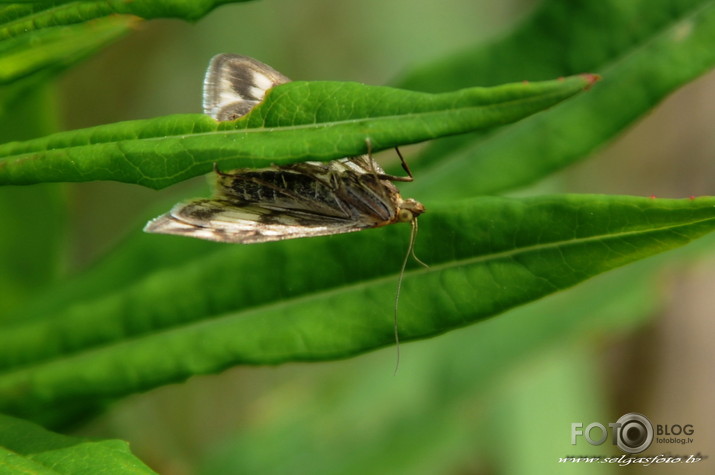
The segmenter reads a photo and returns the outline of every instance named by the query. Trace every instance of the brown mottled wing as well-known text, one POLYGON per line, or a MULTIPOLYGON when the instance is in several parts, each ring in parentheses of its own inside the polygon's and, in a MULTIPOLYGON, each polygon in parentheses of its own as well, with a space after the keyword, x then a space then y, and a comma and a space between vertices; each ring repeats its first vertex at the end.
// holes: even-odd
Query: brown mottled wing
POLYGON ((291 212, 278 212, 253 205, 238 207, 216 200, 195 200, 185 203, 179 203, 168 213, 152 220, 145 226, 145 231, 155 233, 183 235, 220 242, 249 244, 305 237, 312 237, 358 231, 365 228, 352 221, 324 219, 326 218, 291 212))
POLYGON ((247 169, 218 174, 216 186, 216 198, 222 198, 232 202, 237 206, 255 203, 271 209, 301 211, 332 218, 345 219, 355 218, 361 214, 374 214, 383 220, 389 219, 391 212, 382 212, 383 207, 378 203, 390 200, 390 192, 397 193, 397 189, 388 181, 380 180, 377 174, 382 171, 375 162, 376 171, 363 168, 367 157, 356 157, 348 159, 341 159, 328 162, 317 162, 311 161, 260 169, 247 169))

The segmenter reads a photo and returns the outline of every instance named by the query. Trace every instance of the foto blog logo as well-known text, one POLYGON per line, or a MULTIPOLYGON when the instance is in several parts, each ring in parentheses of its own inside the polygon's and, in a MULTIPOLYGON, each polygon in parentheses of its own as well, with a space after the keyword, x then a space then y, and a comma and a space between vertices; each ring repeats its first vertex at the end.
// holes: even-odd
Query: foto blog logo
MULTIPOLYGON (((645 451, 652 444, 654 436, 654 431, 653 426, 647 417, 638 413, 627 413, 619 418, 616 422, 607 423, 614 445, 618 446, 623 452, 633 454, 639 453, 645 451)), ((598 422, 592 422, 584 428, 582 423, 572 423, 571 438, 571 444, 576 445, 577 437, 584 437, 589 444, 594 445, 601 445, 609 438, 609 430, 602 424, 598 422)))

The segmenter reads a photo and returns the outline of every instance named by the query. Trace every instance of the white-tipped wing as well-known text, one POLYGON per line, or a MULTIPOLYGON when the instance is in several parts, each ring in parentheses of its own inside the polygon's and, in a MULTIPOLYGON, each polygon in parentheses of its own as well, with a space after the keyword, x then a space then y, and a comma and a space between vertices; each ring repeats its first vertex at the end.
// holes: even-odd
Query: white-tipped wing
POLYGON ((234 120, 244 115, 263 100, 267 90, 277 85, 290 82, 290 79, 267 65, 249 57, 232 54, 220 54, 211 59, 204 81, 203 107, 204 113, 220 121, 234 120))

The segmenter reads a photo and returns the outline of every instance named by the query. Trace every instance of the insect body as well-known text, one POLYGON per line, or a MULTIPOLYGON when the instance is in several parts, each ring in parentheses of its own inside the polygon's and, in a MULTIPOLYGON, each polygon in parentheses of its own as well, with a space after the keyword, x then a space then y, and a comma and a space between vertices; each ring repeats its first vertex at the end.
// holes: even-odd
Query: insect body
MULTIPOLYGON (((416 223, 416 218, 425 211, 424 205, 412 199, 403 199, 392 181, 412 181, 412 174, 400 155, 407 177, 388 176, 369 154, 325 162, 310 161, 258 169, 242 169, 225 172, 216 169, 216 193, 211 199, 195 199, 175 205, 169 212, 149 222, 145 228, 146 232, 182 235, 214 241, 249 244, 295 238, 345 233, 402 222, 416 223)), ((244 115, 264 99, 266 90, 290 80, 265 64, 244 56, 223 54, 212 58, 204 84, 204 112, 218 120, 233 120, 244 115)), ((367 139, 368 153, 371 144, 367 139)))

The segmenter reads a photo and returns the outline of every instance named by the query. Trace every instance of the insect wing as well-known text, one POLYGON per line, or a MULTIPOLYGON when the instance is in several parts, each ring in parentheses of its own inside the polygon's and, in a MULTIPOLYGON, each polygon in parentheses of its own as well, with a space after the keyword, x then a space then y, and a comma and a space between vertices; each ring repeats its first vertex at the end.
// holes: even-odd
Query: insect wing
POLYGON ((211 59, 204 81, 203 107, 204 113, 219 121, 234 120, 246 114, 254 107, 263 100, 267 90, 273 87, 291 81, 286 76, 267 65, 249 57, 232 54, 220 54, 211 59))
POLYGON ((183 235, 220 242, 249 244, 305 237, 311 237, 359 231, 365 227, 351 221, 332 219, 317 215, 292 211, 277 211, 254 205, 238 207, 228 201, 200 199, 177 204, 170 212, 154 219, 147 224, 145 231, 153 233, 183 235))
MULTIPOLYGON (((156 218, 146 225, 145 232, 182 235, 221 242, 254 243, 344 233, 390 224, 402 220, 397 212, 407 206, 414 217, 424 211, 422 205, 411 200, 403 200, 391 181, 400 178, 387 175, 369 154, 326 162, 305 162, 282 166, 217 173, 216 192, 213 199, 197 199, 175 205, 170 212, 156 218)), ((233 120, 246 114, 262 100, 270 88, 291 80, 267 65, 246 56, 222 53, 211 59, 205 78, 203 102, 204 112, 219 121, 233 120)))

